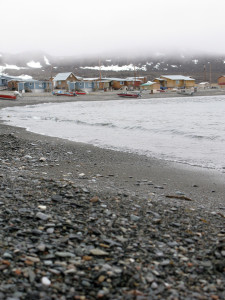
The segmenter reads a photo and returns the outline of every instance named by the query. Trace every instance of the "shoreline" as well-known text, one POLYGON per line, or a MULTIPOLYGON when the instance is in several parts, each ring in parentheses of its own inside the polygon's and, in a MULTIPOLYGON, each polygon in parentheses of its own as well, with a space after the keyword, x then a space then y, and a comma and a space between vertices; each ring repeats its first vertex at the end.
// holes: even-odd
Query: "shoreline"
MULTIPOLYGON (((224 224, 225 213, 224 186, 225 173, 219 176, 216 172, 177 164, 134 154, 98 148, 94 146, 28 132, 23 128, 10 126, 0 121, 0 282, 0 299, 76 299, 84 300, 105 299, 117 300, 132 299, 223 299, 225 295, 224 262, 225 251, 224 242, 225 237, 224 224)), ((40 100, 36 97, 24 99, 18 102, 0 104, 0 108, 11 106, 46 103, 46 99, 40 100)), ((50 102, 64 102, 58 99, 50 102)))
MULTIPOLYGON (((104 173, 116 173, 116 176, 111 176, 110 180, 116 182, 115 184, 124 186, 122 189, 146 198, 149 193, 155 193, 160 191, 162 195, 176 195, 176 192, 180 192, 186 196, 195 199, 195 203, 202 207, 218 209, 225 209, 224 189, 225 185, 225 174, 215 170, 182 164, 182 163, 163 160, 136 154, 100 148, 87 144, 79 143, 60 138, 42 135, 30 132, 25 129, 8 125, 2 121, 0 124, 1 132, 8 133, 15 132, 16 137, 31 140, 40 140, 49 143, 63 143, 66 147, 73 148, 78 148, 82 151, 94 154, 93 160, 83 168, 84 172, 92 168, 96 174, 99 169, 92 163, 96 162, 96 165, 102 164, 98 155, 101 151, 101 157, 104 157, 106 171, 104 173), (143 184, 142 180, 154 182, 155 186, 159 186, 159 189, 149 189, 150 185, 143 184), (117 167, 113 166, 113 163, 107 160, 114 156, 116 157, 117 167), (128 180, 130 176, 133 180, 128 180), (119 166, 118 170, 114 169, 119 166)), ((0 109, 10 106, 14 106, 35 105, 45 103, 56 103, 81 101, 105 101, 105 92, 95 95, 88 95, 73 99, 67 99, 67 97, 60 98, 44 97, 37 96, 32 98, 26 97, 18 102, 12 101, 5 101, 6 103, 0 102, 0 109)), ((114 100, 115 93, 108 94, 108 100, 114 100)), ((70 170, 73 180, 78 175, 70 170)), ((51 168, 51 173, 54 178, 54 172, 54 168, 51 168)), ((164 98, 161 93, 159 98, 164 98)), ((89 159, 88 156, 83 159, 89 159)))

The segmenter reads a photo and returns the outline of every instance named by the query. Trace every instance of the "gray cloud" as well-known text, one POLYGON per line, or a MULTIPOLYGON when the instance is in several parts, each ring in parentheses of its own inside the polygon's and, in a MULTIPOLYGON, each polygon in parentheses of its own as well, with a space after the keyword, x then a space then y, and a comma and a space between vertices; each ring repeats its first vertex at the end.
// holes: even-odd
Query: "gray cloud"
POLYGON ((184 1, 178 0, 163 0, 159 1, 143 0, 136 2, 125 0, 121 1, 87 0, 82 2, 71 0, 47 0, 40 0, 35 4, 29 0, 9 0, 1 4, 1 28, 5 28, 1 32, 0 52, 9 52, 14 53, 24 51, 42 50, 54 55, 68 55, 95 54, 109 52, 133 54, 149 53, 159 51, 167 53, 182 49, 193 52, 208 52, 225 53, 225 45, 222 34, 225 23, 224 13, 225 9, 225 1, 195 0, 184 1))

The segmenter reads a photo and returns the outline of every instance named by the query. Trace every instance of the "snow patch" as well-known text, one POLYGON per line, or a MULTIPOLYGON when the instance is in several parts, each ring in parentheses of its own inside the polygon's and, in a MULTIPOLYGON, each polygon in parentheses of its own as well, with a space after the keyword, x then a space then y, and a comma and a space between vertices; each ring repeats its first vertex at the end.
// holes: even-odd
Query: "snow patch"
POLYGON ((49 61, 46 56, 44 56, 44 60, 46 64, 47 65, 51 65, 49 61))
POLYGON ((197 64, 199 62, 197 61, 199 60, 195 59, 191 61, 195 63, 193 64, 197 64))
POLYGON ((5 66, 0 66, 0 68, 1 72, 2 72, 7 69, 12 69, 16 70, 27 69, 26 67, 19 67, 15 65, 11 65, 5 64, 5 66))
POLYGON ((28 80, 32 79, 32 76, 23 74, 18 76, 14 76, 6 74, 7 73, 3 73, 0 75, 7 76, 9 78, 13 79, 28 80))
POLYGON ((157 63, 153 68, 157 69, 158 70, 159 70, 160 64, 161 63, 157 63))
POLYGON ((34 62, 33 60, 29 62, 28 61, 27 65, 32 68, 42 68, 41 64, 39 63, 41 62, 34 62))
POLYGON ((128 65, 121 66, 115 65, 105 66, 103 65, 99 67, 100 66, 89 67, 91 66, 79 67, 82 69, 86 69, 97 70, 101 69, 103 71, 113 71, 117 72, 122 71, 128 71, 141 70, 146 71, 146 66, 139 67, 135 66, 132 64, 128 65))
POLYGON ((25 75, 23 74, 17 77, 23 80, 28 80, 32 79, 32 76, 28 75, 25 75))
POLYGON ((178 67, 177 65, 171 65, 171 67, 175 68, 179 68, 178 67))

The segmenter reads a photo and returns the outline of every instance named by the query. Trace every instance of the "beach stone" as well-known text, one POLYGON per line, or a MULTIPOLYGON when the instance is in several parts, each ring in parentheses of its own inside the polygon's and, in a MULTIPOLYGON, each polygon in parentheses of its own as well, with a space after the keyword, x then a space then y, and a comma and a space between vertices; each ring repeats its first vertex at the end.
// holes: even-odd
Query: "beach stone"
POLYGON ((52 283, 51 282, 48 278, 49 277, 44 277, 46 276, 42 277, 41 281, 43 285, 48 286, 52 283))
POLYGON ((63 197, 60 195, 53 195, 51 198, 52 201, 58 202, 62 201, 63 197))
POLYGON ((140 217, 132 214, 131 215, 130 217, 131 221, 135 221, 135 222, 140 220, 140 217))
POLYGON ((92 254, 98 256, 103 256, 108 255, 108 253, 100 249, 96 248, 95 249, 91 249, 90 252, 92 254))
POLYGON ((55 255, 59 257, 65 257, 63 258, 68 257, 75 257, 75 254, 74 254, 70 252, 61 252, 57 251, 56 253, 55 251, 55 255))
POLYGON ((39 211, 36 215, 37 218, 45 221, 51 218, 51 216, 40 212, 39 211))

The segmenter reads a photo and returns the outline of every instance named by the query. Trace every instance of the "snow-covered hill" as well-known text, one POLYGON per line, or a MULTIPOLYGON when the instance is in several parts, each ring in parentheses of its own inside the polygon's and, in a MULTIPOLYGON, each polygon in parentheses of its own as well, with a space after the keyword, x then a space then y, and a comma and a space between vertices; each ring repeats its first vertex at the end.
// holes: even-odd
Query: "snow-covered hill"
POLYGON ((209 81, 211 76, 212 82, 216 82, 218 77, 225 74, 225 56, 218 56, 210 54, 187 55, 181 54, 172 54, 168 55, 160 53, 137 57, 131 57, 107 55, 100 57, 53 57, 48 54, 39 52, 35 53, 29 52, 16 54, 6 54, 0 52, 0 72, 15 76, 24 75, 28 75, 38 79, 47 79, 51 76, 53 76, 60 72, 72 72, 78 76, 89 77, 94 77, 99 76, 101 70, 101 76, 111 77, 146 76, 150 81, 159 75, 172 74, 179 74, 192 76, 198 82, 205 81, 209 81))

